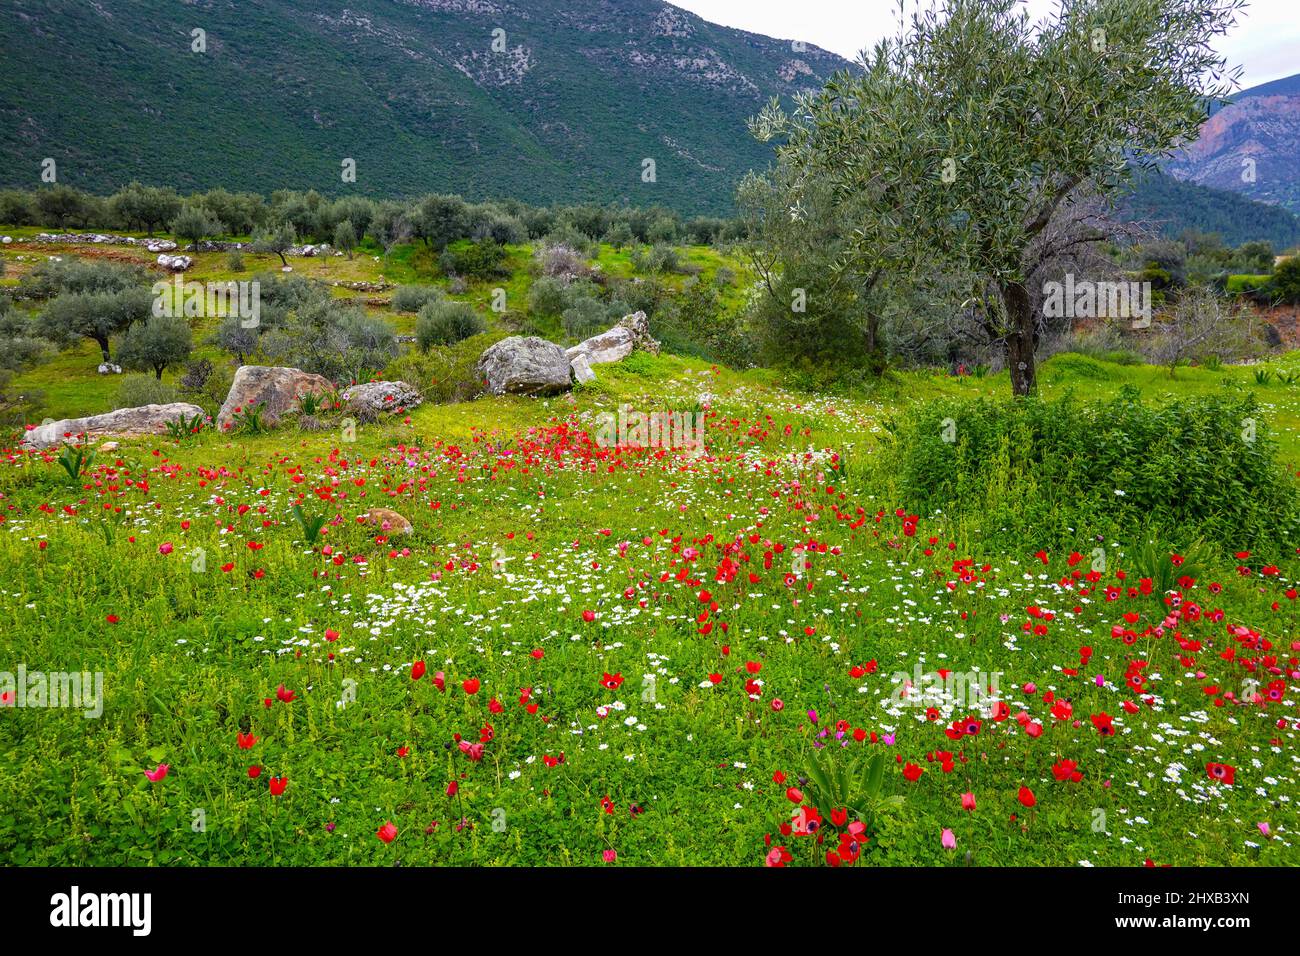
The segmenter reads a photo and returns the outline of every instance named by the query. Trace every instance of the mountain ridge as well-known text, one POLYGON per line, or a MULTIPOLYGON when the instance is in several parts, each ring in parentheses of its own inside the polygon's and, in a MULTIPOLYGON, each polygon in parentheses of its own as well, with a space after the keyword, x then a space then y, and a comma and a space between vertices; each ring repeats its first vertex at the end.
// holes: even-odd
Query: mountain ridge
POLYGON ((14 12, 0 23, 0 49, 13 81, 0 90, 0 155, 5 158, 4 186, 34 186, 43 157, 54 157, 67 184, 104 192, 136 179, 195 189, 219 186, 235 189, 315 188, 330 195, 345 192, 339 166, 346 157, 357 161, 356 192, 376 196, 452 190, 474 198, 525 193, 534 201, 656 202, 685 212, 712 212, 730 205, 734 184, 748 167, 766 165, 771 149, 749 138, 743 122, 769 98, 818 86, 849 62, 828 51, 719 26, 659 0, 350 0, 247 2, 195 0, 186 19, 162 22, 143 0, 105 0, 89 5, 61 0, 10 0, 14 12), (206 52, 193 53, 190 29, 203 29, 206 52), (102 56, 90 57, 89 37, 97 37, 102 56), (60 96, 50 99, 50 78, 59 80, 60 96), (653 180, 643 176, 644 160, 653 160, 653 180))

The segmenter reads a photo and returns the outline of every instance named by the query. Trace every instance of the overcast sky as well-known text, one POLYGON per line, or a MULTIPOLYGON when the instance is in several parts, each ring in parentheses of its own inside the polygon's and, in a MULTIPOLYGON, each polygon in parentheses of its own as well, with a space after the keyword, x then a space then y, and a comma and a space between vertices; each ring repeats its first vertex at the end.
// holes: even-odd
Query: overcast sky
MULTIPOLYGON (((868 47, 882 36, 896 32, 896 0, 671 0, 675 5, 691 11, 709 21, 785 39, 804 40, 853 60, 861 48, 868 47)), ((1228 58, 1229 66, 1244 65, 1243 88, 1300 72, 1300 0, 1253 0, 1233 31, 1218 44, 1219 52, 1228 58)), ((1055 0, 1023 0, 1035 19, 1054 11, 1055 0)))

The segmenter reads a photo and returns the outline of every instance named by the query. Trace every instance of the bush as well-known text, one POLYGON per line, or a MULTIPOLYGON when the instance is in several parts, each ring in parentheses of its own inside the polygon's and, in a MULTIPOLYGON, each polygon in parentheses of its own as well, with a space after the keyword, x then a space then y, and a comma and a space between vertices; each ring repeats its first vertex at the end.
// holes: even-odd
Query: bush
POLYGON ((669 351, 744 368, 753 364, 758 346, 749 330, 746 317, 724 310, 717 285, 696 277, 687 282, 680 293, 670 299, 651 320, 650 332, 669 351))
POLYGON ((561 318, 562 327, 568 337, 581 340, 603 330, 606 323, 607 314, 606 307, 594 298, 579 298, 563 311, 561 318))
POLYGON ((429 351, 409 350, 390 364, 385 375, 390 379, 405 381, 415 386, 427 401, 445 404, 471 400, 482 391, 482 383, 476 371, 476 364, 483 351, 502 336, 485 334, 467 339, 450 346, 429 351))
POLYGON ((560 242, 548 237, 536 254, 539 263, 540 275, 548 277, 586 276, 590 271, 585 262, 585 254, 579 247, 566 242, 560 242))
POLYGON ((1058 546, 1078 547, 1113 536, 1130 543, 1152 534, 1181 547, 1203 538, 1231 551, 1250 549, 1278 553, 1297 526, 1297 487, 1275 459, 1275 443, 1251 394, 1238 398, 1208 397, 1158 407, 1142 404, 1130 386, 1116 400, 1080 404, 1068 396, 1052 403, 1034 399, 1005 402, 940 400, 919 407, 904 420, 888 422, 889 449, 879 462, 881 479, 894 482, 899 504, 921 515, 941 511, 958 522, 973 523, 992 537, 1005 536, 1019 550, 1058 546))
POLYGON ((1289 304, 1300 304, 1300 255, 1294 255, 1278 264, 1274 270, 1271 284, 1273 293, 1279 301, 1289 304))
POLYGON ((445 274, 483 279, 487 279, 504 274, 501 264, 505 257, 505 250, 501 245, 489 238, 481 241, 448 247, 439 259, 439 266, 445 274))
POLYGON ((529 289, 528 298, 529 313, 537 317, 555 317, 561 315, 569 303, 568 286, 563 280, 544 276, 536 280, 529 289))
POLYGON ((443 293, 439 288, 432 286, 401 286, 393 293, 391 304, 394 311, 411 313, 418 312, 426 305, 432 302, 442 301, 445 297, 443 293))
POLYGON ((1265 274, 1260 275, 1240 274, 1233 274, 1226 277, 1224 287, 1226 292, 1231 295, 1240 296, 1262 304, 1269 304, 1274 297, 1273 276, 1265 274))
POLYGON ((427 352, 431 347, 451 345, 487 330, 485 322, 469 303, 450 301, 430 302, 420 310, 416 325, 416 338, 420 349, 427 352))
POLYGON ((395 334, 384 320, 367 315, 364 311, 320 293, 316 298, 301 304, 277 326, 263 333, 260 340, 261 351, 276 364, 292 365, 321 375, 336 383, 360 382, 383 370, 399 352, 395 334))
POLYGON ((130 374, 123 377, 117 391, 116 408, 128 408, 151 404, 165 404, 177 401, 178 394, 176 388, 169 384, 161 382, 150 374, 130 374))

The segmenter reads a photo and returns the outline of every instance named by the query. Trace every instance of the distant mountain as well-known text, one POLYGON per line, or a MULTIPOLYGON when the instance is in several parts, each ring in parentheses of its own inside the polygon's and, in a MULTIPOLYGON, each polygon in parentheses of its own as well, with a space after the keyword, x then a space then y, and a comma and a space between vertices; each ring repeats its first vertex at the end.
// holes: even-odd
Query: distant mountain
POLYGON ((1136 173, 1132 193, 1121 199, 1118 205, 1120 218, 1148 222, 1165 237, 1175 238, 1187 230, 1216 233, 1229 245, 1236 246, 1251 240, 1269 240, 1278 251, 1300 244, 1300 219, 1283 207, 1251 200, 1236 192, 1185 182, 1155 170, 1136 173))
POLYGON ((1299 74, 1254 87, 1236 94, 1229 103, 1216 107, 1202 128, 1198 139, 1172 159, 1166 166, 1167 171, 1179 179, 1239 193, 1252 199, 1285 207, 1300 214, 1300 78, 1299 74))
POLYGON ((187 190, 219 186, 260 191, 312 187, 335 196, 348 189, 378 197, 451 190, 470 197, 513 196, 536 202, 595 200, 665 205, 689 213, 727 211, 740 175, 769 161, 770 149, 750 138, 744 123, 770 97, 817 87, 848 62, 819 48, 714 25, 659 0, 199 0, 161 5, 154 0, 4 0, 0 21, 0 186, 35 187, 44 157, 57 160, 60 182, 104 193, 135 179, 187 190), (342 183, 341 162, 356 160, 356 185, 342 183), (205 30, 206 52, 192 52, 195 29, 205 30))

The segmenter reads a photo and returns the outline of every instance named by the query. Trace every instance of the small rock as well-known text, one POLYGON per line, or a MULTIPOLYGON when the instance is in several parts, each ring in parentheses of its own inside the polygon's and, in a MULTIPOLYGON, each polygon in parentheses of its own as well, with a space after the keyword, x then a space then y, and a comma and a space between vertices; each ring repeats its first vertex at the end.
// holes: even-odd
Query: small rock
POLYGON ((361 415, 374 418, 381 414, 390 414, 411 409, 421 404, 423 400, 419 391, 407 383, 401 381, 381 382, 364 383, 351 386, 344 390, 341 396, 353 411, 361 415))
POLYGON ((174 255, 160 254, 157 259, 157 264, 174 272, 181 272, 185 271, 191 267, 193 261, 191 257, 182 255, 174 255))
POLYGON ((592 382, 596 380, 596 376, 586 355, 580 354, 571 359, 571 367, 575 381, 583 384, 592 382))
POLYGON ((397 512, 386 508, 373 508, 359 516, 360 523, 376 525, 387 534, 409 534, 413 533, 413 527, 409 521, 397 512))

